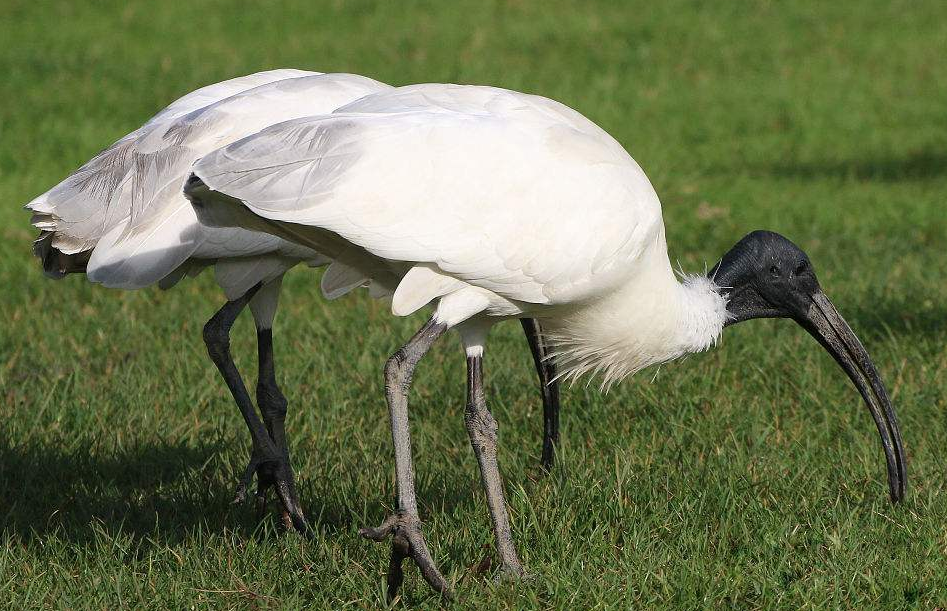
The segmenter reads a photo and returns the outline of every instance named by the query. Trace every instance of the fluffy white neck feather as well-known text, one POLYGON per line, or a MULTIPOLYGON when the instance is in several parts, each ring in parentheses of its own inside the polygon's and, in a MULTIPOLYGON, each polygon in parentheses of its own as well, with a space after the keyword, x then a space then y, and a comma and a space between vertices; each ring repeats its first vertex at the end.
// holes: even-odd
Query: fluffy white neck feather
POLYGON ((698 275, 685 277, 681 283, 675 277, 665 256, 663 266, 643 266, 647 271, 632 279, 618 291, 560 317, 543 322, 544 331, 553 347, 561 379, 572 381, 586 373, 601 374, 603 389, 646 367, 710 348, 718 341, 727 317, 725 300, 712 280, 698 275))

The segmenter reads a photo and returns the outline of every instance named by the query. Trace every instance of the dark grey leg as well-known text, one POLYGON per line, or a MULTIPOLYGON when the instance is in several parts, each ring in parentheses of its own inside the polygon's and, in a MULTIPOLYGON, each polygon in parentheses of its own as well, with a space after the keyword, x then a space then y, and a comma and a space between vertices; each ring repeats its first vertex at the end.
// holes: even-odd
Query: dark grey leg
MULTIPOLYGON (((203 327, 203 336, 208 352, 224 379, 249 429, 253 448, 250 462, 237 488, 234 502, 242 502, 245 498, 247 488, 254 474, 262 471, 267 473, 279 471, 281 456, 256 412, 242 378, 233 361, 230 352, 229 332, 237 317, 260 287, 256 285, 240 298, 227 302, 203 327)), ((285 508, 292 513, 289 508, 298 506, 294 499, 284 495, 285 485, 283 491, 277 486, 277 492, 285 508)), ((308 525, 303 517, 300 521, 293 519, 293 526, 303 534, 310 534, 308 525)))
POLYGON ((451 597, 450 589, 446 581, 435 566, 421 531, 414 485, 414 477, 409 426, 407 398, 415 367, 434 342, 446 331, 446 325, 435 322, 433 317, 416 333, 414 337, 388 360, 385 367, 386 396, 389 408, 396 466, 398 501, 398 512, 388 517, 378 528, 364 528, 359 531, 362 536, 375 541, 383 541, 388 535, 392 536, 392 549, 387 580, 389 601, 394 598, 403 580, 402 561, 408 557, 412 558, 431 587, 446 597, 451 597))
POLYGON ((298 500, 284 426, 288 403, 276 381, 273 351, 272 328, 257 329, 259 366, 258 383, 256 391, 258 404, 271 439, 281 459, 278 464, 268 463, 262 464, 258 473, 258 481, 262 489, 257 493, 265 506, 265 491, 267 486, 274 486, 281 501, 283 522, 286 527, 301 530, 309 528, 298 500))
POLYGON ((504 571, 513 576, 518 577, 524 573, 514 546, 497 459, 497 423, 486 405, 483 389, 482 356, 467 356, 467 402, 465 414, 465 424, 480 467, 482 481, 493 523, 497 549, 504 571))
POLYGON ((555 448, 559 441, 559 410, 560 406, 559 385, 555 380, 556 372, 555 362, 549 355, 549 348, 542 337, 538 321, 530 318, 522 318, 521 322, 529 344, 539 378, 543 404, 543 419, 544 427, 541 464, 547 471, 551 469, 555 461, 555 448))

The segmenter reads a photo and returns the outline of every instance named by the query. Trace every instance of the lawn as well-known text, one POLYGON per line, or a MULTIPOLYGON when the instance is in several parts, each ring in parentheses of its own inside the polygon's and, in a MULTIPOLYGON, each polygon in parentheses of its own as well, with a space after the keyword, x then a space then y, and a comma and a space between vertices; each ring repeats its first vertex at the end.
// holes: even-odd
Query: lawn
MULTIPOLYGON (((457 608, 738 608, 947 608, 947 141, 947 5, 941 2, 566 2, 559 0, 491 2, 99 2, 0 0, 0 556, 0 599, 9 608, 377 608, 383 604, 387 549, 357 537, 358 528, 380 522, 395 502, 394 472, 381 369, 386 357, 421 324, 423 315, 398 320, 362 293, 328 304, 318 293, 319 273, 303 268, 288 273, 275 333, 280 382, 291 404, 287 423, 303 501, 317 536, 311 543, 278 533, 271 519, 258 526, 251 507, 230 505, 234 485, 249 456, 247 432, 201 341, 200 327, 224 299, 208 273, 168 291, 111 292, 74 276, 58 283, 45 279, 29 253, 33 232, 21 206, 173 99, 204 84, 272 67, 357 72, 394 84, 433 81, 492 84, 553 97, 581 111, 615 136, 645 168, 662 199, 671 258, 686 270, 701 271, 748 231, 763 227, 786 234, 808 252, 824 287, 872 353, 898 409, 909 458, 909 496, 899 507, 888 502, 883 458, 874 425, 848 380, 808 335, 788 321, 758 321, 729 330, 717 350, 639 374, 604 394, 584 382, 563 390, 563 435, 557 468, 547 476, 538 469, 542 412, 529 354, 515 323, 496 328, 485 361, 489 403, 500 424, 500 454, 518 549, 533 578, 519 583, 497 582, 477 569, 493 543, 476 464, 463 424, 464 360, 456 337, 437 345, 416 376, 411 410, 421 514, 433 553, 462 598, 457 608)), ((233 329, 233 350, 248 379, 255 379, 255 336, 247 315, 233 329)), ((441 604, 411 568, 400 607, 437 608, 441 604)))

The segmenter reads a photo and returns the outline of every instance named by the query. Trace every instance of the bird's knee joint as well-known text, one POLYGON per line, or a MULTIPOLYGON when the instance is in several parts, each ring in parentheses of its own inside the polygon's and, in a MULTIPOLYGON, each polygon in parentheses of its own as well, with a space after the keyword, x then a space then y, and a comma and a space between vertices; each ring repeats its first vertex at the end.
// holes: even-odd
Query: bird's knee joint
POLYGON ((406 352, 401 348, 387 360, 385 367, 385 376, 386 386, 390 386, 397 384, 403 388, 410 384, 411 372, 412 369, 406 352))

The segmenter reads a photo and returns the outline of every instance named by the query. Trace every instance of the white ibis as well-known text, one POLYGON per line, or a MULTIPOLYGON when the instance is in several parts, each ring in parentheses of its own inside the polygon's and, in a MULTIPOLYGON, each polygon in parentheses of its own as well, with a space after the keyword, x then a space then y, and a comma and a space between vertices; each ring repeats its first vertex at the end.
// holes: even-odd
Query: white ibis
POLYGON ((383 91, 366 97, 327 115, 288 121, 220 149, 199 160, 184 190, 205 223, 266 231, 326 254, 393 293, 392 313, 405 316, 434 301, 433 316, 385 364, 385 378, 396 464, 398 501, 396 513, 362 535, 377 541, 392 535, 389 596, 400 586, 402 560, 410 556, 433 588, 447 595, 450 588, 434 564, 421 531, 414 487, 407 398, 415 366, 438 338, 453 327, 461 334, 468 365, 465 422, 480 468, 503 569, 516 576, 523 571, 512 541, 497 461, 497 425, 484 401, 482 361, 488 331, 495 322, 511 318, 538 318, 566 379, 597 371, 608 385, 650 365, 712 347, 726 326, 755 318, 790 318, 802 326, 831 353, 864 398, 882 440, 892 501, 899 501, 905 493, 905 457, 895 413, 878 373, 861 343, 822 291, 806 254, 779 234, 756 230, 739 241, 706 276, 675 277, 669 261, 659 200, 642 169, 613 138, 577 112, 550 99, 489 87, 428 84, 383 91))
MULTIPOLYGON (((277 122, 308 115, 326 113, 367 94, 392 88, 363 76, 284 69, 253 74, 201 88, 172 103, 139 128, 103 151, 58 185, 26 205, 34 214, 32 223, 42 231, 34 249, 48 275, 58 279, 71 272, 85 273, 90 280, 111 287, 133 289, 155 284, 167 289, 187 274, 194 274, 212 265, 228 301, 205 325, 203 335, 211 356, 223 376, 249 428, 253 447, 251 459, 238 485, 236 500, 243 499, 255 473, 259 484, 257 498, 262 507, 268 486, 276 489, 286 516, 297 530, 308 530, 295 490, 284 428, 287 403, 275 381, 272 329, 283 273, 302 261, 316 267, 329 261, 310 249, 266 234, 239 229, 212 228, 201 225, 180 190, 194 162, 206 153, 277 122), (256 395, 263 422, 259 418, 229 351, 229 331, 237 316, 249 304, 256 323, 260 366, 256 395)), ((551 466, 558 429, 558 393, 552 365, 534 320, 522 320, 539 372, 544 401, 543 465, 551 466)), ((327 297, 337 298, 366 280, 343 265, 329 265, 321 286, 327 297)))

